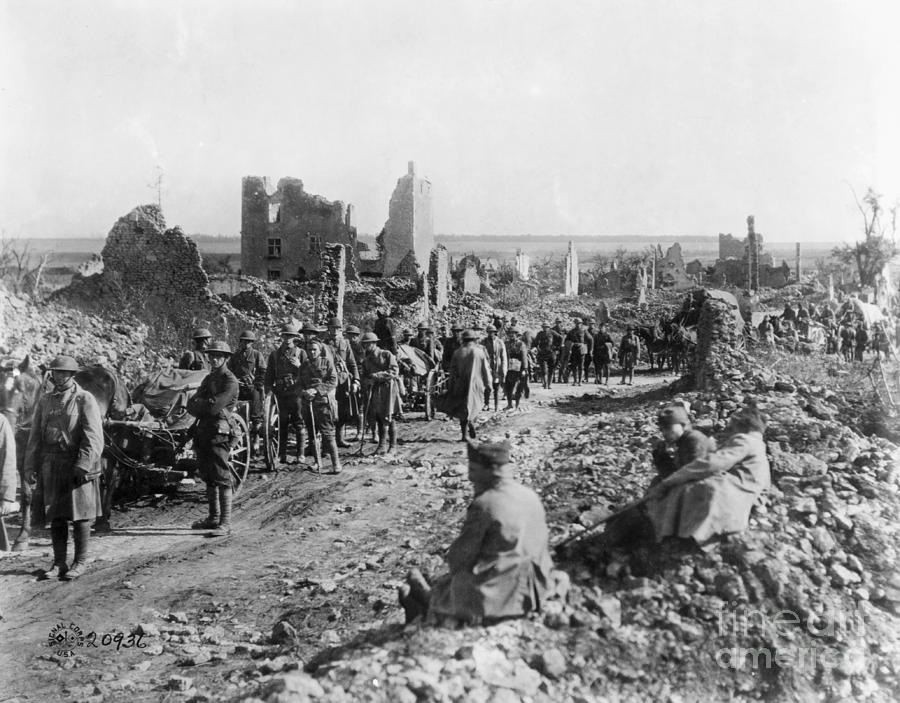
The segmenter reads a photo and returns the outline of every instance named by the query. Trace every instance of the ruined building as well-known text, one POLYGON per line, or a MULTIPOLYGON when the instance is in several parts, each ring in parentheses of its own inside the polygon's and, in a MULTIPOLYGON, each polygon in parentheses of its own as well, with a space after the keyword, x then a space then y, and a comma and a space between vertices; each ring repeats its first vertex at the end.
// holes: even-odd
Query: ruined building
POLYGON ((398 276, 416 278, 428 271, 431 252, 434 240, 432 202, 432 187, 429 181, 416 175, 414 162, 409 161, 407 174, 399 179, 390 200, 389 216, 379 240, 381 255, 381 269, 383 277, 398 276))
POLYGON ((357 234, 352 222, 352 204, 346 207, 339 201, 332 202, 320 196, 305 192, 302 181, 295 178, 281 178, 274 190, 268 177, 247 176, 243 179, 241 241, 241 270, 243 274, 271 280, 305 280, 321 273, 324 248, 326 244, 341 244, 347 248, 347 272, 353 278, 358 267, 357 234))
POLYGON ((745 240, 740 240, 729 234, 719 234, 719 257, 711 273, 714 281, 718 285, 736 286, 757 291, 761 286, 778 288, 786 285, 790 278, 790 270, 784 262, 778 267, 774 266, 771 254, 763 251, 763 239, 761 234, 755 231, 755 218, 751 214, 747 219, 748 235, 745 240))

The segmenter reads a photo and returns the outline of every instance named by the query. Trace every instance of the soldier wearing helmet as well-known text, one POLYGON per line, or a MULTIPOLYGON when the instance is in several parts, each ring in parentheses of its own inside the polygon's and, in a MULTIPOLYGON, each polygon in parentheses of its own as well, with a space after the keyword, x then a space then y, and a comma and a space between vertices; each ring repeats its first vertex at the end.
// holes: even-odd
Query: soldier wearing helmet
POLYGON ((373 333, 365 333, 360 340, 365 353, 361 366, 362 372, 362 381, 365 400, 364 408, 366 413, 365 424, 366 429, 372 422, 377 426, 378 438, 377 454, 385 454, 396 449, 397 444, 396 427, 394 417, 400 406, 399 381, 399 367, 396 357, 389 350, 379 348, 379 337, 373 333), (389 443, 387 447, 385 443, 387 437, 389 443))
POLYGON ((192 529, 211 529, 215 535, 225 536, 231 533, 231 509, 234 489, 230 461, 230 452, 235 434, 231 416, 239 396, 239 383, 226 364, 232 352, 228 343, 217 341, 210 344, 206 350, 212 370, 203 380, 197 391, 187 404, 187 411, 197 419, 194 443, 201 478, 205 481, 209 513, 206 519, 193 523, 192 529))
POLYGON ((42 579, 57 578, 71 580, 79 577, 87 567, 91 523, 102 514, 99 480, 101 469, 100 461, 104 445, 101 412, 94 396, 79 386, 73 379, 79 368, 72 356, 57 356, 49 366, 52 385, 41 394, 34 411, 32 425, 25 453, 24 476, 37 479, 33 494, 33 523, 40 526, 50 521, 54 564, 40 574, 42 579), (71 566, 67 565, 68 522, 73 524, 74 560, 71 566))
POLYGON ((211 332, 206 328, 195 328, 192 333, 192 337, 195 349, 186 351, 182 356, 179 363, 178 368, 182 369, 195 370, 209 369, 210 365, 205 353, 212 336, 211 332))
POLYGON ((251 434, 253 438, 253 453, 257 452, 262 428, 263 412, 263 398, 266 369, 266 360, 262 353, 252 346, 256 341, 256 335, 250 330, 243 332, 239 339, 239 350, 228 359, 227 366, 239 381, 239 400, 249 402, 250 414, 251 434))
POLYGON ((289 428, 294 429, 298 450, 298 455, 302 460, 305 444, 305 434, 301 414, 299 374, 300 367, 307 357, 306 352, 295 344, 299 334, 298 326, 290 322, 281 327, 281 345, 270 353, 268 360, 264 385, 266 392, 274 392, 277 399, 279 418, 279 459, 282 464, 287 463, 287 441, 289 428))
POLYGON ((351 398, 351 394, 357 394, 360 388, 360 381, 356 357, 350 343, 342 334, 342 321, 336 317, 331 317, 328 322, 328 345, 332 352, 337 378, 337 387, 335 391, 335 398, 337 405, 337 413, 335 427, 336 446, 345 448, 350 446, 344 438, 344 425, 353 418, 351 398))
MULTIPOLYGON (((335 392, 337 384, 337 377, 333 363, 325 353, 326 344, 315 338, 307 341, 307 358, 300 367, 299 380, 301 391, 301 412, 310 443, 315 442, 315 433, 320 432, 322 439, 322 448, 330 456, 332 463, 332 473, 339 473, 342 469, 336 444, 334 419, 336 414, 335 392)), ((298 447, 298 460, 304 464, 302 450, 298 447)), ((321 468, 316 465, 316 472, 321 468)))

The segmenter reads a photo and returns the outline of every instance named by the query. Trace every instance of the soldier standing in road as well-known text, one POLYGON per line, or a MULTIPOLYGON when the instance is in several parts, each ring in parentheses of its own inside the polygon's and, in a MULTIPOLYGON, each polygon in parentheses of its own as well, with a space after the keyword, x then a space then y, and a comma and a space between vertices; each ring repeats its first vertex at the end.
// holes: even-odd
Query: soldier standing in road
POLYGON ((604 380, 604 384, 609 385, 609 368, 611 361, 614 342, 612 338, 607 332, 605 323, 600 323, 594 338, 593 351, 596 380, 597 384, 601 384, 601 376, 604 380))
POLYGON ((567 371, 566 367, 568 362, 567 355, 565 352, 565 339, 567 332, 562 328, 562 319, 556 318, 552 330, 555 334, 554 341, 554 351, 556 359, 557 382, 565 382, 567 379, 567 371))
POLYGON ((513 409, 513 402, 518 409, 520 400, 527 387, 530 370, 530 357, 527 344, 523 342, 517 328, 510 326, 507 330, 506 350, 507 362, 507 370, 504 376, 504 389, 507 402, 506 410, 513 409))
POLYGON ((299 370, 302 363, 306 358, 306 352, 296 346, 295 342, 299 335, 297 326, 289 323, 281 327, 281 345, 270 354, 267 365, 265 381, 265 392, 274 392, 277 399, 279 418, 279 461, 283 464, 287 464, 287 441, 289 428, 294 429, 297 445, 297 454, 299 461, 303 460, 305 448, 305 433, 301 416, 300 403, 299 370))
POLYGON ((567 333, 565 341, 569 349, 569 366, 573 373, 573 386, 580 386, 584 367, 584 358, 588 353, 593 340, 583 327, 581 318, 576 317, 574 320, 574 328, 567 333))
POLYGON ((622 378, 620 385, 626 384, 626 377, 628 385, 633 385, 634 372, 640 353, 640 342, 634 331, 634 327, 630 325, 626 327, 626 332, 620 343, 618 355, 619 361, 622 371, 622 378))
POLYGON ((365 333, 360 340, 366 353, 362 363, 362 381, 366 415, 364 427, 367 429, 372 421, 376 423, 378 434, 378 445, 375 454, 384 454, 395 451, 397 444, 396 428, 394 415, 400 401, 399 392, 399 368, 396 356, 389 351, 378 347, 378 337, 373 333, 365 333), (388 434, 389 446, 385 445, 385 435, 388 434))
POLYGON ((192 336, 194 344, 194 349, 186 351, 182 356, 179 363, 178 368, 190 370, 198 370, 209 369, 210 365, 205 353, 207 347, 212 336, 210 331, 205 328, 198 328, 193 331, 192 336))
POLYGON ((57 577, 64 580, 74 580, 87 569, 91 523, 103 514, 99 485, 101 455, 104 447, 102 420, 99 407, 93 395, 81 388, 73 379, 79 368, 72 356, 59 356, 49 364, 52 388, 41 394, 34 411, 31 432, 26 446, 24 476, 37 478, 33 496, 33 524, 41 526, 50 521, 54 564, 40 575, 42 579, 57 577), (72 521, 75 552, 73 564, 67 567, 68 524, 72 521))
POLYGON ((192 529, 211 529, 216 536, 228 536, 231 532, 231 512, 234 488, 230 452, 236 435, 231 414, 235 409, 239 394, 239 381, 227 367, 228 358, 233 353, 227 343, 218 341, 210 344, 206 351, 212 369, 202 382, 196 393, 188 400, 187 411, 198 419, 194 437, 194 447, 198 462, 200 475, 206 484, 206 492, 209 512, 206 519, 192 524, 192 529))
POLYGON ((446 337, 443 344, 442 365, 445 372, 449 372, 451 362, 455 351, 462 346, 462 341, 461 334, 463 329, 458 323, 454 323, 451 327, 451 336, 446 337))
POLYGON ((337 405, 337 421, 335 425, 335 434, 337 447, 346 448, 350 446, 344 438, 344 425, 352 419, 351 396, 359 392, 360 380, 356 357, 350 343, 341 333, 342 323, 337 317, 333 317, 328 320, 329 343, 334 359, 337 378, 337 386, 335 392, 335 398, 337 405))
POLYGON ((477 334, 471 330, 465 330, 462 335, 463 346, 456 350, 451 361, 447 386, 448 404, 448 414, 459 419, 462 441, 466 441, 466 435, 472 438, 476 436, 474 422, 479 412, 483 408, 484 390, 493 384, 489 361, 483 348, 477 344, 477 334))
POLYGON ((315 435, 317 431, 321 434, 323 450, 330 456, 332 464, 332 473, 337 474, 342 470, 335 435, 334 418, 336 414, 335 391, 337 384, 337 377, 333 363, 324 352, 325 345, 317 339, 311 339, 307 346, 307 358, 301 366, 299 372, 299 381, 302 399, 301 411, 311 444, 315 441, 315 435))
POLYGON ((252 347, 256 340, 256 335, 250 330, 243 332, 239 339, 240 345, 238 350, 228 361, 228 368, 239 381, 239 400, 249 402, 250 414, 250 428, 252 440, 252 450, 254 454, 258 452, 262 429, 263 413, 263 398, 266 369, 266 362, 262 352, 252 347))
POLYGON ((556 332, 546 322, 541 325, 542 329, 535 337, 534 343, 537 349, 537 361, 540 366, 543 388, 548 390, 552 385, 556 362, 556 349, 560 341, 556 332))
POLYGON ((484 409, 489 410, 490 399, 492 389, 494 397, 494 411, 498 409, 501 382, 505 379, 507 371, 507 352, 506 345, 496 335, 497 330, 492 324, 486 327, 487 336, 483 341, 482 345, 488 357, 493 379, 492 385, 485 388, 484 397, 485 395, 484 409))

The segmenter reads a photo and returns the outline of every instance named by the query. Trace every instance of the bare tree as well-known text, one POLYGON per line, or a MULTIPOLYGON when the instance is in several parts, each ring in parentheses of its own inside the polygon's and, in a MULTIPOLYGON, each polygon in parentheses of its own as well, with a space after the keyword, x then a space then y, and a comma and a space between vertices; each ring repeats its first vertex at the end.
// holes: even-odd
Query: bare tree
POLYGON ((50 254, 46 252, 39 254, 32 250, 29 242, 5 237, 0 237, 0 279, 15 293, 27 293, 36 294, 39 290, 42 277, 45 269, 50 259, 50 254))
POLYGON ((895 203, 888 211, 887 223, 884 219, 884 210, 881 204, 881 196, 870 187, 861 201, 854 192, 855 202, 863 220, 863 240, 837 247, 831 252, 835 258, 846 265, 856 265, 861 285, 873 285, 886 264, 900 253, 896 240, 896 228, 899 203, 895 203))

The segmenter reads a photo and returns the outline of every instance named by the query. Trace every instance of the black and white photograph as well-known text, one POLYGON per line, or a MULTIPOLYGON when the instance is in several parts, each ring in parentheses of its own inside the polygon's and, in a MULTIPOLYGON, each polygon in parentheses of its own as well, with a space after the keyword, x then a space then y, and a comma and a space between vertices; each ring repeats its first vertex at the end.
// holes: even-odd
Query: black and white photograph
POLYGON ((898 701, 900 687, 900 5, 892 0, 565 0, 255 0, 0 0, 0 703, 649 703, 898 701))

